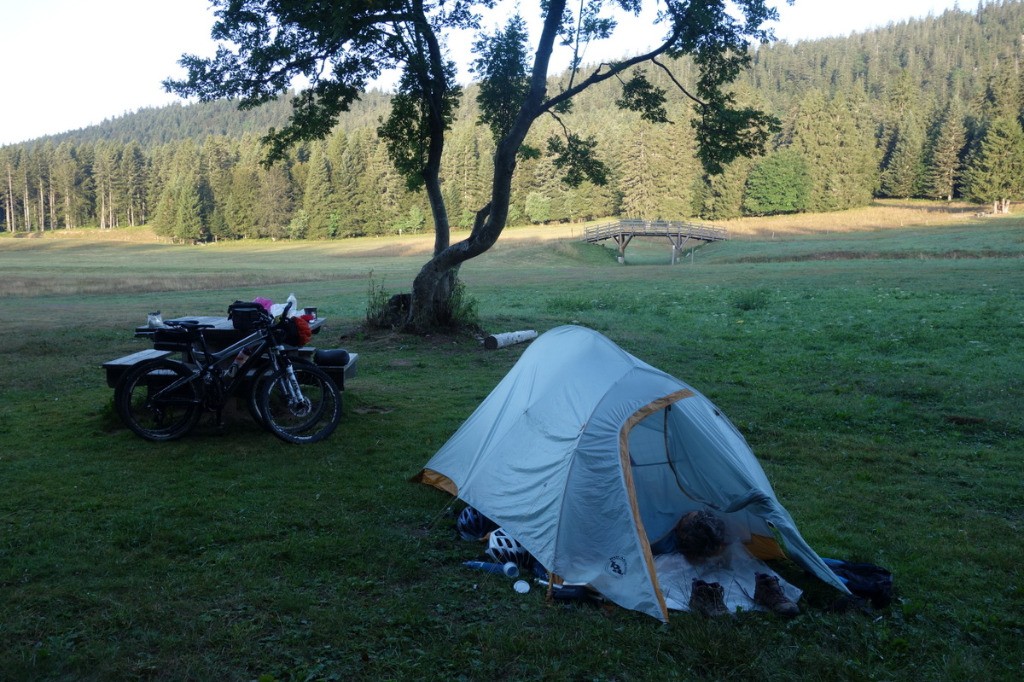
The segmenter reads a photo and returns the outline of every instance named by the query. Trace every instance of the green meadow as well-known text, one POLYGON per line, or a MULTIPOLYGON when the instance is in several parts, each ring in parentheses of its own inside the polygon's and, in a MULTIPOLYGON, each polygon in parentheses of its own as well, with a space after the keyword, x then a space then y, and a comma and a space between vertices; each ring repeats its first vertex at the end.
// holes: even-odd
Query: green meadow
POLYGON ((0 241, 0 680, 941 680, 1016 680, 1024 676, 1024 553, 1020 537, 1024 513, 1024 219, 964 219, 960 222, 885 230, 746 236, 705 246, 671 266, 667 242, 633 240, 623 266, 612 249, 578 242, 579 228, 507 231, 496 247, 460 270, 486 333, 580 324, 599 330, 628 351, 704 392, 743 432, 806 540, 822 556, 877 563, 894 572, 897 598, 887 609, 836 609, 836 593, 791 570, 804 592, 801 616, 787 622, 760 612, 711 621, 684 612, 667 623, 608 605, 546 602, 541 588, 517 595, 507 579, 466 569, 461 562, 483 557, 483 546, 459 540, 453 526, 459 506, 436 490, 409 481, 518 359, 525 345, 487 352, 475 334, 409 335, 363 329, 369 289, 406 290, 432 243, 428 237, 367 239, 322 243, 227 243, 185 248, 147 239, 144 232, 0 241), (169 316, 224 313, 231 301, 263 295, 281 301, 290 293, 329 319, 313 345, 359 352, 358 375, 346 385, 343 423, 329 440, 312 446, 289 446, 251 424, 243 407, 221 430, 206 422, 180 441, 158 445, 138 439, 117 421, 100 364, 149 345, 131 334, 151 310, 169 316))

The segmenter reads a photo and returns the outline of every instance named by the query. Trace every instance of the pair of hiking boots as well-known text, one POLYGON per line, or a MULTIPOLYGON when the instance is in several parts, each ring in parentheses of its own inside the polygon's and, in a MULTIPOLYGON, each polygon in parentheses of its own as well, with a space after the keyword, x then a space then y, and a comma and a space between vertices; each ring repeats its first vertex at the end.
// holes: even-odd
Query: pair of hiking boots
MULTIPOLYGON (((760 573, 755 573, 755 583, 754 602, 759 605, 781 616, 793 617, 799 614, 799 607, 785 596, 777 576, 760 573)), ((724 589, 719 582, 709 583, 695 578, 692 584, 689 605, 690 609, 708 617, 716 617, 731 614, 724 602, 724 589)))

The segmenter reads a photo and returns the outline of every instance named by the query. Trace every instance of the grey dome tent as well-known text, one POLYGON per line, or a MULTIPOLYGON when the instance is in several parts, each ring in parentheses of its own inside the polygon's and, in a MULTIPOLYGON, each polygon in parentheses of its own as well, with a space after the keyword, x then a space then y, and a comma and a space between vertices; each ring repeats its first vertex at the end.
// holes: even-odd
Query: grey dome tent
POLYGON ((717 511, 753 555, 763 559, 787 557, 845 594, 848 589, 801 537, 791 516, 778 501, 767 478, 745 439, 719 409, 692 387, 634 357, 597 332, 578 326, 561 326, 538 337, 509 372, 418 475, 418 480, 455 495, 499 524, 549 570, 570 583, 588 584, 613 603, 668 621, 668 610, 650 545, 670 533, 683 514, 702 507, 717 511))

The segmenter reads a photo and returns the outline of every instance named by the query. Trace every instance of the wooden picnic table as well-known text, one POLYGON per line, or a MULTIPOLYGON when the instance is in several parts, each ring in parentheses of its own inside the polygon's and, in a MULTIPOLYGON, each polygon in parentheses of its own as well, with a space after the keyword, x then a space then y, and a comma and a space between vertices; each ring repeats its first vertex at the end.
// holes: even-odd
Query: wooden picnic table
MULTIPOLYGON (((208 328, 203 332, 207 342, 213 350, 226 347, 240 340, 252 331, 241 331, 234 328, 231 319, 225 316, 182 316, 164 321, 177 323, 192 322, 208 328)), ((135 337, 152 337, 154 333, 160 327, 152 327, 147 324, 135 328, 135 337)), ((315 335, 319 333, 327 318, 318 318, 309 321, 310 331, 315 335)))

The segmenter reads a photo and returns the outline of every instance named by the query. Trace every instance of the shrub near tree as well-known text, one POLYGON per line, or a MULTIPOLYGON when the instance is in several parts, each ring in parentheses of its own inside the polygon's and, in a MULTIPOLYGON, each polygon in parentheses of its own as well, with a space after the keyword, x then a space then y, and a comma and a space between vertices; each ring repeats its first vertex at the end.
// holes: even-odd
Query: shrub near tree
POLYGON ((811 185, 811 178, 806 162, 800 153, 792 149, 781 149, 757 162, 747 179, 743 206, 745 214, 758 216, 799 212, 806 209, 811 185))

